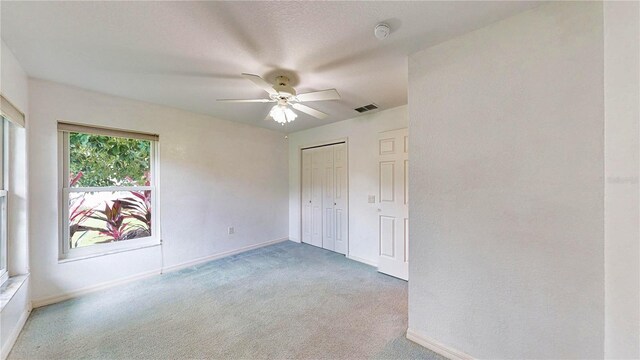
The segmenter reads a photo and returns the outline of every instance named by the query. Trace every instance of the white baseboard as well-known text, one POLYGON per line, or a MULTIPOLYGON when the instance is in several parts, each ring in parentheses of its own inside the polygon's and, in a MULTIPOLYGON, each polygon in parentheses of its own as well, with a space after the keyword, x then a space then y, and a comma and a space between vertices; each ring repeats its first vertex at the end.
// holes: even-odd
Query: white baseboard
POLYGON ((31 303, 33 308, 38 308, 44 306, 49 305, 67 300, 84 295, 116 286, 139 280, 161 274, 161 269, 160 269, 150 271, 119 279, 105 282, 83 288, 58 295, 32 300, 31 303))
POLYGON ((5 360, 8 356, 14 345, 26 322, 32 309, 29 305, 23 312, 20 317, 16 326, 11 334, 10 334, 8 339, 4 346, 2 347, 0 355, 0 359, 5 360))
POLYGON ((441 343, 436 340, 421 334, 413 330, 408 329, 406 333, 406 338, 412 341, 449 359, 454 360, 473 360, 473 357, 465 353, 455 349, 449 347, 441 343))
POLYGON ((225 252, 203 257, 190 261, 170 266, 164 268, 138 274, 124 278, 106 282, 72 291, 62 294, 34 300, 31 301, 32 307, 36 308, 56 303, 98 291, 121 285, 134 281, 178 270, 225 257, 281 242, 289 240, 287 237, 256 244, 225 252))
POLYGON ((230 256, 263 247, 286 241, 290 240, 287 237, 268 241, 265 242, 247 246, 237 249, 220 253, 199 258, 186 262, 174 265, 168 266, 162 269, 162 273, 166 273, 194 266, 200 264, 230 256))
POLYGON ((359 257, 351 255, 349 255, 345 256, 349 259, 366 264, 367 265, 377 268, 378 266, 378 264, 372 261, 359 257))

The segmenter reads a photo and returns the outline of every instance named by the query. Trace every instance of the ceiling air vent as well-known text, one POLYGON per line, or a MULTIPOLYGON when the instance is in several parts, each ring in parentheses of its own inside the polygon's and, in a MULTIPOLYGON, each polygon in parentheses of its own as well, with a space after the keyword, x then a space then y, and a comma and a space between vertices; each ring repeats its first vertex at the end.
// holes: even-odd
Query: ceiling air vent
POLYGON ((377 109, 378 109, 378 106, 372 103, 355 109, 354 110, 360 113, 362 113, 377 109))

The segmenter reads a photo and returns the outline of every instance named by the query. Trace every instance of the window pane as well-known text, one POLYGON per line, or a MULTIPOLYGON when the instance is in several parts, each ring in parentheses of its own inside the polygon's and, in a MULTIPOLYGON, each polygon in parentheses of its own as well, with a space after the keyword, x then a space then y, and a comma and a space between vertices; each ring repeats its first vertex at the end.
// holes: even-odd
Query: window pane
POLYGON ((0 189, 5 189, 4 185, 4 181, 7 161, 7 154, 4 153, 5 151, 4 143, 5 139, 4 133, 5 129, 5 124, 6 120, 0 115, 0 189))
MULTIPOLYGON (((7 221, 8 217, 6 192, 0 193, 0 277, 6 272, 7 268, 7 221)), ((5 173, 8 169, 8 151, 5 153, 5 125, 7 124, 7 120, 0 116, 0 190, 7 190, 5 187, 4 179, 7 174, 5 173)))
POLYGON ((96 187, 119 186, 142 186, 149 185, 150 173, 151 142, 146 140, 131 139, 125 138, 77 133, 71 132, 69 136, 69 167, 70 171, 69 182, 69 187, 96 187))
POLYGON ((70 192, 69 197, 69 248, 77 248, 97 244, 128 240, 151 236, 151 191, 97 191, 95 192, 70 192))
POLYGON ((7 266, 7 235, 6 231, 7 217, 7 197, 3 195, 4 196, 0 196, 0 275, 6 270, 7 266))

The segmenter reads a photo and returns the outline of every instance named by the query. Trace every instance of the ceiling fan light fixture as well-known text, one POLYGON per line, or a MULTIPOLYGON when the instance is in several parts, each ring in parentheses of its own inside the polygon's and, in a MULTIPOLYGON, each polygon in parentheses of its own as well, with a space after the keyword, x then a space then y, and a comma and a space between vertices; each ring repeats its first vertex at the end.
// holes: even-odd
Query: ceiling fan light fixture
POLYGON ((290 109, 290 108, 285 105, 275 105, 270 111, 269 115, 277 122, 283 125, 286 123, 294 121, 297 117, 297 114, 290 109))
POLYGON ((297 118, 297 114, 290 109, 291 108, 286 108, 284 111, 286 117, 289 122, 293 121, 294 120, 297 118))

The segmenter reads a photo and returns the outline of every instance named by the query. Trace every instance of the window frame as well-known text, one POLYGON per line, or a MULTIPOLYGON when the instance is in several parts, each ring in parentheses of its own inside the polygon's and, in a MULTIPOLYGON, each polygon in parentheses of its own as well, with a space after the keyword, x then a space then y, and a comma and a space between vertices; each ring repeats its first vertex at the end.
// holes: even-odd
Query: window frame
POLYGON ((0 286, 9 278, 8 266, 9 264, 8 247, 8 218, 8 207, 9 151, 9 121, 0 115, 0 127, 1 131, 0 138, 2 142, 0 145, 0 183, 0 243, 0 286))
MULTIPOLYGON (((72 261, 161 245, 160 221, 159 190, 159 140, 143 139, 150 142, 150 171, 151 177, 150 186, 122 186, 100 187, 69 187, 70 154, 69 131, 58 129, 59 155, 59 197, 60 201, 59 258, 59 262, 72 261), (76 248, 71 248, 69 242, 69 194, 77 192, 92 192, 107 191, 111 192, 124 191, 144 191, 151 190, 151 207, 152 211, 151 226, 151 236, 88 246, 76 248)), ((96 126, 83 125, 92 130, 89 134, 113 137, 137 138, 135 132, 123 130, 118 130, 123 136, 117 136, 110 132, 113 129, 102 129, 96 126)))

